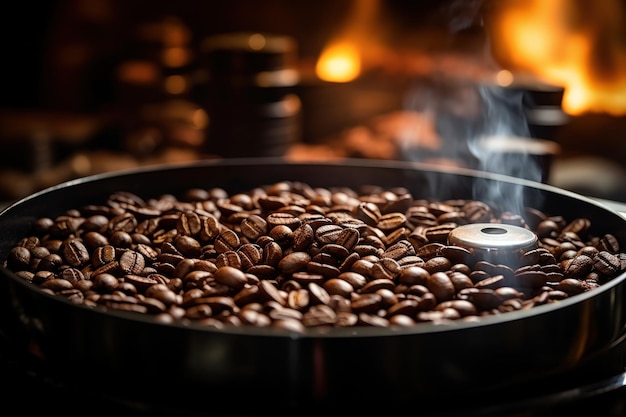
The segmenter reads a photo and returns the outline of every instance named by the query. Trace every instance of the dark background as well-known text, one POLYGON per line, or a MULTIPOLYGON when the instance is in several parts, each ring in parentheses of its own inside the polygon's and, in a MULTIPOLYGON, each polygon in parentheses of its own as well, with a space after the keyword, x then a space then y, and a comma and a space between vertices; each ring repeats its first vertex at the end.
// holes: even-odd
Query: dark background
MULTIPOLYGON (((298 55, 302 62, 314 62, 325 44, 341 27, 348 17, 353 3, 347 0, 326 0, 295 2, 283 0, 255 0, 215 1, 209 0, 147 1, 97 0, 85 2, 74 0, 14 2, 9 11, 5 11, 1 20, 2 56, 0 92, 0 123, 14 120, 24 112, 35 112, 89 115, 98 114, 116 101, 113 71, 117 64, 132 54, 136 47, 136 28, 140 23, 154 21, 167 16, 177 16, 190 28, 194 44, 212 34, 242 30, 271 32, 293 36, 298 41, 298 55)), ((562 152, 554 167, 563 167, 555 178, 555 185, 613 200, 626 201, 624 168, 626 164, 626 122, 624 117, 604 114, 586 114, 570 118, 567 123, 550 132, 550 138, 561 144, 562 152)), ((391 47, 438 51, 473 47, 486 39, 480 28, 480 13, 488 2, 472 1, 443 1, 429 0, 413 1, 385 0, 379 17, 387 28, 384 41, 391 47)), ((0 147, 6 148, 13 139, 0 125, 0 147)), ((317 109, 309 106, 306 111, 316 113, 317 109)))

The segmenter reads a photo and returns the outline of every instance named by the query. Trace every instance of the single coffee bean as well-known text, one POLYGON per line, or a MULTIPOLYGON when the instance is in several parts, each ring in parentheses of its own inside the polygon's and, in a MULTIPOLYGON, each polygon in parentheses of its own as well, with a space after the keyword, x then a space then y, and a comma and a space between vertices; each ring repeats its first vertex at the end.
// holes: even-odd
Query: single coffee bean
POLYGON ((89 252, 87 248, 81 240, 77 239, 69 239, 64 241, 61 248, 65 261, 71 266, 76 267, 80 267, 87 264, 90 260, 90 256, 89 252))
POLYGON ((247 283, 247 278, 244 273, 244 272, 239 269, 235 268, 231 266, 224 266, 219 268, 215 271, 214 276, 215 280, 220 283, 226 285, 235 289, 236 290, 242 290, 247 283))
POLYGON ((565 276, 574 278, 583 279, 592 269, 594 265, 593 260, 589 257, 585 255, 581 255, 568 260, 564 261, 564 269, 563 271, 565 276))
MULTIPOLYGON (((593 258, 593 267, 601 273, 608 276, 614 276, 618 274, 622 269, 621 262, 618 256, 605 250, 604 250, 597 253, 593 258)), ((580 255, 583 256, 587 255, 580 255)))
POLYGON ((452 299, 456 291, 453 284, 448 275, 444 272, 438 271, 430 274, 426 281, 426 285, 431 292, 435 295, 440 302, 445 301, 452 299))

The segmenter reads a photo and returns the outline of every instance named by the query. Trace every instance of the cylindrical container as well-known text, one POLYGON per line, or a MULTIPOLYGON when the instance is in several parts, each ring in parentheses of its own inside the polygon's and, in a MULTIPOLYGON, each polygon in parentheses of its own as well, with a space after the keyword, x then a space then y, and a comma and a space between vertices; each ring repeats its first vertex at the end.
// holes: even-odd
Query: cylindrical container
POLYGON ((256 156, 282 156, 291 144, 300 139, 300 100, 293 88, 299 83, 299 74, 296 67, 297 47, 295 40, 287 36, 242 32, 210 36, 204 40, 201 47, 203 57, 207 88, 199 100, 204 103, 209 116, 209 123, 206 153, 225 157, 256 156))
POLYGON ((523 102, 525 115, 528 123, 529 134, 533 137, 549 140, 554 140, 557 136, 560 128, 569 122, 569 117, 563 110, 561 105, 563 94, 563 88, 555 86, 536 84, 534 85, 530 84, 525 87, 523 102))

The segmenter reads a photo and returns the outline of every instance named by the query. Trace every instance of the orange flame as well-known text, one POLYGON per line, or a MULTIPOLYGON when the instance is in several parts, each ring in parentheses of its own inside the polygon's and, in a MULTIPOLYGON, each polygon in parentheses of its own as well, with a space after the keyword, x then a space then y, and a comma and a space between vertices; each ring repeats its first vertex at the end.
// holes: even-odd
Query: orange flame
POLYGON ((316 73, 320 79, 332 82, 348 82, 357 78, 361 71, 361 57, 359 51, 354 44, 347 42, 342 43, 336 43, 326 47, 322 53, 316 65, 316 73))
POLYGON ((380 4, 380 0, 353 0, 353 9, 350 14, 350 20, 343 26, 342 31, 325 46, 316 64, 316 76, 322 80, 334 82, 349 82, 359 77, 363 69, 364 61, 368 52, 365 50, 374 48, 374 35, 380 4))
POLYGON ((496 11, 491 38, 495 57, 512 71, 528 73, 549 84, 562 87, 564 91, 562 106, 564 111, 572 115, 588 112, 626 114, 626 17, 620 0, 587 1, 583 0, 529 0, 525 1, 501 1, 496 11))

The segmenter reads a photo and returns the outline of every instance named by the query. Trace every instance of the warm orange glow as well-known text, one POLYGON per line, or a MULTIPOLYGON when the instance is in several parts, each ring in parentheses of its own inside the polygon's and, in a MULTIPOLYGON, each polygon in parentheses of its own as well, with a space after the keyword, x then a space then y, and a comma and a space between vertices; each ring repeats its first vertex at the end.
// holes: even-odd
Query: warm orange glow
POLYGON ((359 77, 363 71, 366 59, 372 60, 378 45, 377 39, 379 26, 380 0, 352 0, 353 8, 348 21, 343 26, 340 33, 332 37, 324 48, 316 64, 315 70, 317 77, 325 81, 338 82, 349 82, 359 77))
POLYGON ((506 70, 501 70, 496 73, 495 78, 497 84, 502 87, 507 87, 511 85, 514 81, 514 76, 510 71, 506 70))
POLYGON ((359 52, 355 46, 349 43, 334 44, 325 49, 319 59, 316 66, 316 73, 319 78, 325 81, 336 82, 348 82, 354 80, 359 76, 361 69, 361 60, 359 52))
POLYGON ((589 1, 579 0, 535 0, 521 1, 507 0, 502 2, 494 20, 492 37, 495 56, 514 72, 531 73, 541 81, 564 88, 562 106, 564 111, 570 114, 579 114, 587 112, 604 112, 616 114, 626 114, 626 43, 624 45, 626 17, 620 0, 589 1))

